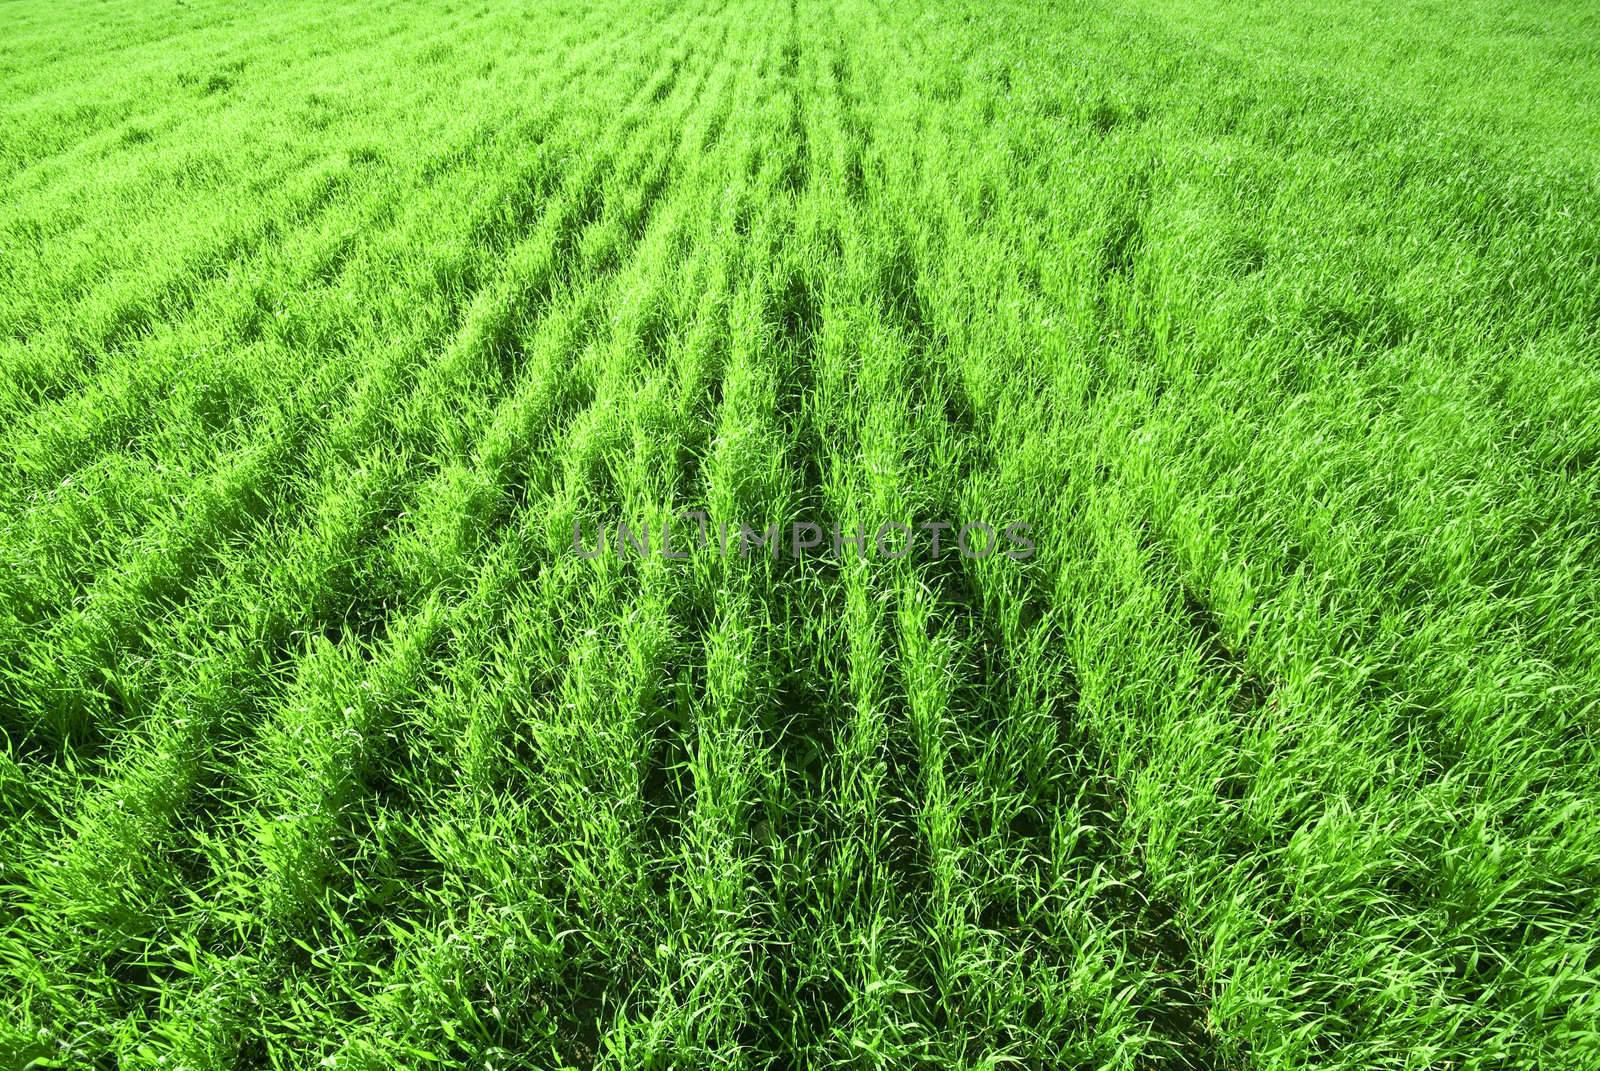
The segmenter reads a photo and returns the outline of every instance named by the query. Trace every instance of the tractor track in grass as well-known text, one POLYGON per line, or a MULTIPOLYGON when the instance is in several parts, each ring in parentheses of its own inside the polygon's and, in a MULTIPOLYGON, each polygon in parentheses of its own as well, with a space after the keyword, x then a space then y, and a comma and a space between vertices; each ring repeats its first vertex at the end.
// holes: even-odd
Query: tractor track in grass
MULTIPOLYGON (((712 0, 549 4, 400 0, 379 11, 18 3, 20 34, 0 63, 1 156, 0 518, 0 1064, 146 1068, 1083 1067, 1185 1069, 1545 1066, 1590 1071, 1599 864, 1588 630, 1600 601, 1590 544, 1595 196, 1568 168, 1507 154, 1461 117, 1505 108, 1481 95, 1531 68, 1449 83, 1461 100, 1434 117, 1329 68, 1342 24, 1388 32, 1406 20, 1338 0, 1303 64, 1214 41, 1187 0, 1095 0, 1063 12, 1032 3, 712 0), (626 550, 620 526, 661 528, 692 509, 719 523, 865 525, 863 557, 696 548, 681 560, 626 550), (894 558, 870 543, 882 522, 1030 523, 1032 558, 917 552, 894 558), (610 535, 598 558, 578 553, 571 532, 610 535)), ((1574 21, 1510 0, 1493 14, 1561 77, 1574 21)))

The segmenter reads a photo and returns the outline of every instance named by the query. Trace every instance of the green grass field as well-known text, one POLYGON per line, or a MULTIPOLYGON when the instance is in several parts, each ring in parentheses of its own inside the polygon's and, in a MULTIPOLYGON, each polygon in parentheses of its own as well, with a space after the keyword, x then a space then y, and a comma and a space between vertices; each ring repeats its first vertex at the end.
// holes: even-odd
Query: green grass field
POLYGON ((639 1068, 1600 1069, 1600 8, 1589 2, 865 0, 395 0, 373 5, 158 0, 3 0, 0 43, 0 1068, 639 1068), (1033 553, 965 553, 955 537, 975 522, 1027 533, 1033 553), (680 558, 636 549, 619 526, 669 532, 680 558))

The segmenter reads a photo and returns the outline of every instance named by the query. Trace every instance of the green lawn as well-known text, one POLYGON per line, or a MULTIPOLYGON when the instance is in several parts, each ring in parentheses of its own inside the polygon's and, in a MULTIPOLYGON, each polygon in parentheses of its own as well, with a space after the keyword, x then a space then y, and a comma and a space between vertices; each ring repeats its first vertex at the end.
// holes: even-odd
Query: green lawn
POLYGON ((0 0, 0 1068, 632 1068, 1600 1069, 1600 9, 1583 2, 1036 0, 587 0, 241 4, 210 0, 0 0))

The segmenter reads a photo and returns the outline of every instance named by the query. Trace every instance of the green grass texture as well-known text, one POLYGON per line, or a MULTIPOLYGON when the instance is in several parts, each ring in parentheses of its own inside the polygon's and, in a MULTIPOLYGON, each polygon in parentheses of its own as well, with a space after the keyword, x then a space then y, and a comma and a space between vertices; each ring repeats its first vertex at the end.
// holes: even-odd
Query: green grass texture
POLYGON ((1598 1071, 1600 1046, 1600 8, 1589 0, 1074 0, 384 0, 371 4, 197 0, 0 1, 0 1070, 1062 1069, 1598 1071), (687 538, 689 514, 778 536, 665 554, 574 543, 627 525, 687 538), (958 554, 951 541, 964 524, 1026 525, 1032 554, 958 554), (910 553, 830 537, 908 526, 910 553), (815 523, 822 545, 795 554, 788 535, 815 523), (920 525, 951 523, 934 555, 920 525))

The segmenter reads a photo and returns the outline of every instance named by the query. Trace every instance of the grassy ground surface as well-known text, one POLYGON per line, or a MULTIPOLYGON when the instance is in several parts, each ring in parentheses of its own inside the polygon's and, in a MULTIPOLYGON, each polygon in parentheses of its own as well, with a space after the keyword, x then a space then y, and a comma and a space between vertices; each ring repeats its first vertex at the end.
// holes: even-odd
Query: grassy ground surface
POLYGON ((1429 4, 976 0, 578 0, 321 4, 0 3, 0 1067, 138 1068, 1600 1068, 1600 150, 1595 9, 1579 2, 1429 4), (572 531, 665 522, 687 510, 746 524, 1028 523, 1032 557, 915 552, 575 554, 572 531))

